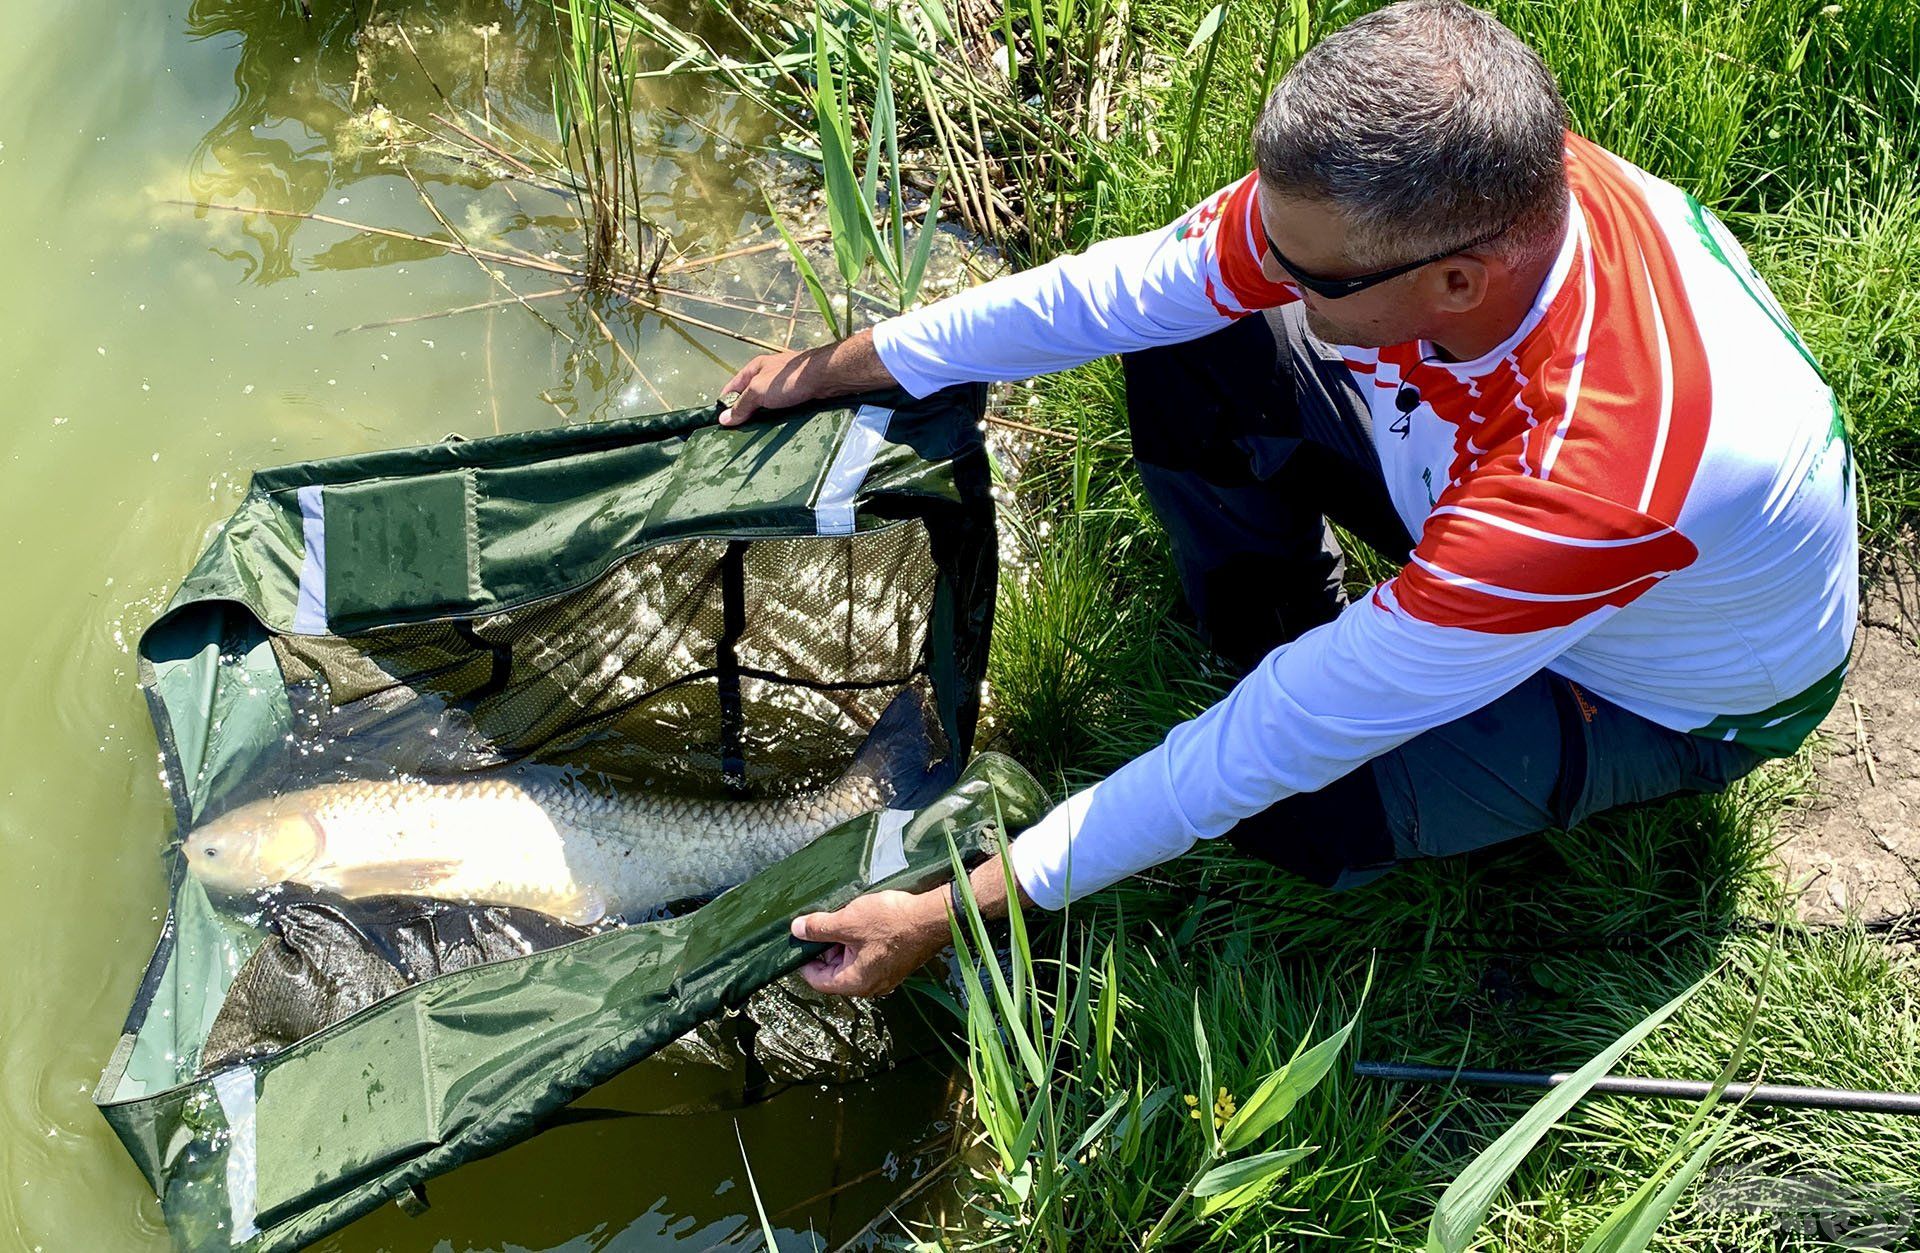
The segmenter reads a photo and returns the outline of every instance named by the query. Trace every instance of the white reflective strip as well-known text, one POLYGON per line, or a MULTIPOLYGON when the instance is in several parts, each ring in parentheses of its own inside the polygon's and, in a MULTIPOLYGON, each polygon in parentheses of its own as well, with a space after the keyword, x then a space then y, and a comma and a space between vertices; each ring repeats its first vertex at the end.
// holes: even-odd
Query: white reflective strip
POLYGON ((1546 603, 1570 603, 1600 598, 1615 593, 1649 578, 1665 578, 1674 571, 1651 570, 1613 587, 1572 594, 1552 594, 1527 592, 1477 580, 1451 572, 1415 554, 1410 554, 1412 562, 1446 583, 1508 599, 1546 603))
POLYGON ((817 533, 823 535, 849 535, 855 531, 855 500, 874 459, 883 443, 892 410, 866 404, 857 411, 819 493, 815 507, 817 533))
POLYGON ((231 1223, 230 1245, 240 1245, 260 1234, 255 1220, 257 1211, 257 1169, 255 1123, 255 1075, 243 1064, 215 1074, 213 1085, 229 1129, 226 1166, 226 1186, 231 1223))
POLYGON ((904 850, 903 831, 913 816, 913 811, 888 808, 879 814, 868 867, 868 883, 875 883, 907 869, 908 864, 904 850))
POLYGON ((298 634, 326 634, 328 630, 325 597, 325 537, 322 486, 310 486, 297 489, 296 494, 301 514, 304 552, 292 628, 298 634))
POLYGON ((1575 345, 1575 352, 1564 389, 1563 415, 1553 432, 1538 471, 1538 478, 1548 479, 1573 417, 1580 393, 1585 364, 1588 354, 1597 301, 1597 284, 1595 278, 1592 242, 1587 232, 1584 213, 1580 211, 1576 202, 1574 209, 1574 224, 1579 233, 1583 259, 1584 305, 1583 318, 1575 345))

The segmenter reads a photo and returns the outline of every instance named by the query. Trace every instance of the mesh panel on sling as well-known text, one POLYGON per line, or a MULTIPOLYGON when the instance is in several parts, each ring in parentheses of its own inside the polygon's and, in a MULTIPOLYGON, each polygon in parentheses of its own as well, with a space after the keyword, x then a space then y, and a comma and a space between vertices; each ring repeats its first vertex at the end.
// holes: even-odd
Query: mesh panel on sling
POLYGON ((139 646, 140 666, 182 839, 171 848, 171 912, 95 1099, 156 1191, 181 1249, 295 1248, 456 1165, 529 1136, 576 1096, 726 1010, 730 1027, 689 1041, 698 1050, 737 1036, 764 1036, 768 1077, 834 1069, 833 1044, 884 1038, 884 1025, 799 1000, 775 981, 811 955, 785 931, 794 913, 834 907, 875 886, 923 886, 947 875, 951 848, 967 856, 1038 816, 1043 795, 1027 774, 993 753, 969 761, 996 571, 978 388, 915 399, 882 393, 728 431, 706 409, 297 465, 261 473, 139 646), (801 1025, 784 1046, 767 1023, 801 1025))

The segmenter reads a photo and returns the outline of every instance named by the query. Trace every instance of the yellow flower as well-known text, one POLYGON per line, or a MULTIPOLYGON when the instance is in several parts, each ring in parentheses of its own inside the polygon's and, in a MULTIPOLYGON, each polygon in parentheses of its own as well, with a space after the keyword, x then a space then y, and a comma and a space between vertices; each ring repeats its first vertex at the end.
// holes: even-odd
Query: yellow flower
POLYGON ((1236 1114, 1237 1102, 1233 1095, 1223 1086, 1219 1091, 1213 1106, 1213 1113, 1216 1126, 1222 1128, 1236 1114))

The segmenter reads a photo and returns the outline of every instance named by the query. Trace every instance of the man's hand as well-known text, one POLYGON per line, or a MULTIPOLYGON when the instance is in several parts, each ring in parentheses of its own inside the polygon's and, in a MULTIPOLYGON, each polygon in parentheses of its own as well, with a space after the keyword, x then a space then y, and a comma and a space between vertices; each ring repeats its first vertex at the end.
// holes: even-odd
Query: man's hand
POLYGON ((874 997, 888 994, 950 941, 946 887, 918 894, 889 890, 863 895, 836 912, 806 914, 792 920, 791 933, 797 939, 828 942, 834 946, 801 968, 803 977, 815 991, 844 995, 874 997))
POLYGON ((820 399, 891 386, 896 382, 874 350, 871 330, 862 330, 847 339, 803 351, 780 352, 757 357, 735 374, 722 391, 737 396, 730 407, 722 410, 719 419, 722 426, 738 426, 750 420, 761 408, 785 408, 820 399))
MULTIPOLYGON (((793 920, 790 931, 795 938, 829 943, 834 946, 802 968, 803 977, 817 991, 843 995, 879 996, 891 991, 950 942, 949 887, 943 885, 918 894, 887 890, 858 897, 837 912, 805 914, 793 920)), ((997 854, 970 871, 969 884, 982 919, 1005 918, 1009 912, 1008 874, 997 854)), ((1015 899, 1023 909, 1033 903, 1021 887, 1015 899)))

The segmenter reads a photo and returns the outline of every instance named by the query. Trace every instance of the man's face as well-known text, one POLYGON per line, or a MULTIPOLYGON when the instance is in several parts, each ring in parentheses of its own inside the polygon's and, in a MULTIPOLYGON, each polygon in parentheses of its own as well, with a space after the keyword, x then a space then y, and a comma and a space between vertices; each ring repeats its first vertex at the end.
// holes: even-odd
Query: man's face
MULTIPOLYGON (((1435 267, 1427 266, 1337 299, 1329 299, 1297 285, 1304 304, 1309 332, 1326 342, 1361 347, 1382 347, 1432 336, 1438 311, 1429 298, 1435 267)), ((1357 262, 1348 251, 1349 227, 1344 214, 1325 202, 1282 195, 1263 182, 1260 186, 1259 208, 1268 237, 1281 254, 1315 277, 1334 278, 1358 275, 1392 264, 1400 258, 1357 262)), ((1293 276, 1268 252, 1262 258, 1263 272, 1270 280, 1293 283, 1293 276)))

